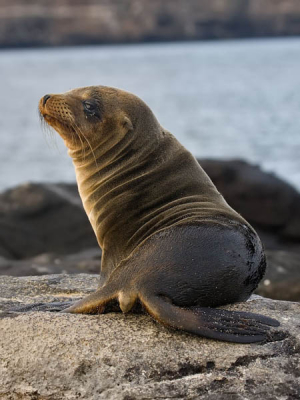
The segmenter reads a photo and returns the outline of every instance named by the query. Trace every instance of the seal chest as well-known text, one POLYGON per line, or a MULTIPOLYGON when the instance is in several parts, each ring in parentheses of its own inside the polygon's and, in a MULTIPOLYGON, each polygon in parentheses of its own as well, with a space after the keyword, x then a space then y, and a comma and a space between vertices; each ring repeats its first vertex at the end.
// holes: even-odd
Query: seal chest
POLYGON ((265 257, 260 240, 252 227, 228 205, 193 156, 168 132, 162 128, 148 106, 134 95, 121 90, 102 86, 95 86, 73 90, 63 94, 47 94, 40 100, 39 109, 45 121, 57 131, 63 139, 73 160, 78 185, 83 204, 103 252, 100 273, 100 288, 95 292, 63 311, 74 313, 101 313, 109 301, 118 300, 122 312, 129 312, 137 301, 157 320, 168 326, 215 339, 243 343, 259 342, 266 339, 271 326, 279 326, 278 322, 268 317, 252 313, 234 312, 212 308, 234 302, 246 300, 257 286, 265 271, 265 257))

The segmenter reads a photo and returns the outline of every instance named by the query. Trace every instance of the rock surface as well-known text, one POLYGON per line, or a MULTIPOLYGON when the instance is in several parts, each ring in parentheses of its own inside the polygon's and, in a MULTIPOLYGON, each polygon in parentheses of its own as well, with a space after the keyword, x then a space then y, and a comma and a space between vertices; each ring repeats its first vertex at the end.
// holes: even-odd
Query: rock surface
POLYGON ((226 308, 259 312, 281 320, 281 326, 273 331, 270 342, 262 344, 241 345, 215 341, 167 329, 154 321, 148 315, 112 313, 95 316, 73 315, 39 310, 46 303, 50 303, 49 309, 89 293, 97 287, 98 276, 81 274, 15 278, 11 277, 0 277, 0 366, 0 398, 4 400, 24 399, 29 400, 89 399, 93 400, 110 399, 130 400, 139 399, 238 399, 297 399, 300 395, 300 304, 264 299, 256 296, 250 301, 226 308), (7 313, 12 308, 19 308, 19 312, 7 313), (37 305, 35 312, 33 304, 37 305))
POLYGON ((35 0, 26 1, 20 0, 2 0, 0 6, 0 46, 6 47, 15 46, 62 45, 108 43, 140 42, 166 40, 187 40, 240 37, 300 35, 300 4, 298 0, 263 0, 211 0, 207 1, 189 0, 176 1, 172 0, 88 0, 84 1, 56 0, 39 2, 35 0))

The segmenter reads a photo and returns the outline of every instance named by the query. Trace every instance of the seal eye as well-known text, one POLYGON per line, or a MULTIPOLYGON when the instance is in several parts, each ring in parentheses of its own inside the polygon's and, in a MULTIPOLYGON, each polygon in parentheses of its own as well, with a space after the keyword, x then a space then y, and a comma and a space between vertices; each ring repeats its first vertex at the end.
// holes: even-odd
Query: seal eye
POLYGON ((95 105, 90 102, 86 101, 83 102, 84 110, 88 115, 94 115, 96 114, 96 110, 95 105))
POLYGON ((82 101, 83 107, 84 112, 86 116, 86 118, 91 117, 95 117, 94 120, 91 118, 91 122, 96 122, 96 121, 98 118, 101 122, 101 104, 98 99, 89 98, 91 99, 82 101))

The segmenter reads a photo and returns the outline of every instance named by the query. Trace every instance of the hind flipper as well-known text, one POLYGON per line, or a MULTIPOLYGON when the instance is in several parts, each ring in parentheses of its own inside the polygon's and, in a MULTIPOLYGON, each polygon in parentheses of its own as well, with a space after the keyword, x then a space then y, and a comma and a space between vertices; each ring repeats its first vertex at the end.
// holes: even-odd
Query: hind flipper
POLYGON ((199 317, 206 328, 212 330, 215 334, 220 335, 220 340, 232 341, 242 343, 248 343, 262 341, 266 339, 270 327, 277 327, 280 325, 278 321, 274 319, 258 314, 246 312, 230 311, 222 309, 208 308, 202 308, 200 307, 191 309, 194 314, 199 317))
POLYGON ((169 302, 162 296, 145 296, 140 299, 148 311, 152 316, 160 322, 168 326, 202 336, 218 340, 240 343, 247 343, 260 342, 267 339, 270 326, 279 326, 279 322, 275 320, 261 315, 244 312, 236 312, 220 309, 199 307, 183 308, 177 306, 169 302))

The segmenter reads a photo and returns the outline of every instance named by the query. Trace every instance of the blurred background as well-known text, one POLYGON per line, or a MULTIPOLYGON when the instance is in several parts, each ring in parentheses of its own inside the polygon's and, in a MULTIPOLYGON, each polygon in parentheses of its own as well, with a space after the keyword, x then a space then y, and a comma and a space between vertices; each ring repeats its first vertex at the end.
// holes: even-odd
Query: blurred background
MULTIPOLYGON (((300 299, 300 133, 300 0, 294 0, 22 0, 0 0, 0 133, 1 137, 0 156, 0 213, 0 273, 19 274, 57 273, 57 256, 41 258, 23 266, 7 262, 12 259, 20 260, 50 251, 57 254, 68 253, 96 246, 94 235, 82 210, 74 185, 53 185, 58 182, 75 183, 75 176, 72 163, 59 136, 42 129, 37 109, 39 98, 48 93, 63 92, 80 86, 103 85, 118 87, 137 94, 150 106, 163 126, 170 131, 197 157, 228 202, 252 223, 259 232, 269 252, 268 257, 281 282, 281 274, 292 268, 291 278, 282 289, 283 297, 294 284, 294 299, 300 299), (43 185, 24 185, 25 182, 42 182, 43 185), (22 185, 10 191, 2 192, 17 185, 22 185), (1 255, 6 258, 1 265, 1 255)), ((99 269, 99 258, 96 254, 95 264, 71 262, 70 271, 74 272, 74 266, 95 272, 99 269)), ((270 288, 271 279, 267 278, 264 290, 270 288)), ((94 261, 95 252, 87 257, 94 261)))
POLYGON ((198 157, 229 158, 239 157, 262 166, 265 170, 274 172, 300 189, 300 137, 299 133, 300 81, 300 39, 296 37, 300 32, 300 2, 296 0, 190 0, 34 0, 0 0, 0 83, 1 87, 0 106, 0 131, 2 144, 0 148, 0 190, 27 181, 74 181, 74 170, 58 135, 51 139, 42 131, 37 112, 38 99, 46 93, 62 92, 76 87, 100 84, 122 88, 136 94, 145 100, 154 111, 162 125, 176 135, 181 142, 198 157))

